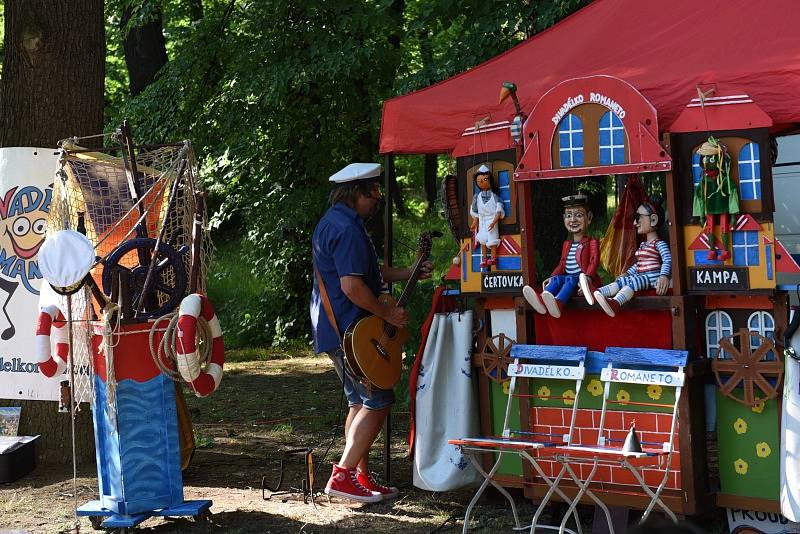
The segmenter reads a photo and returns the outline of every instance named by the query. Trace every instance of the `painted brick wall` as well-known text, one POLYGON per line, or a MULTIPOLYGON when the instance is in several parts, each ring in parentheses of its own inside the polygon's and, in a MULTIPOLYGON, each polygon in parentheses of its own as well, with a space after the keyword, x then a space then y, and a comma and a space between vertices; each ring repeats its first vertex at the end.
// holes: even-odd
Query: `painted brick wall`
MULTIPOLYGON (((643 448, 661 449, 663 443, 668 441, 672 418, 670 414, 645 412, 617 411, 607 410, 604 428, 605 436, 611 440, 610 445, 621 446, 634 422, 643 448)), ((568 432, 572 412, 571 408, 539 407, 532 407, 530 411, 530 426, 531 432, 560 436, 568 432)), ((573 444, 596 446, 601 412, 595 409, 579 409, 576 415, 573 444)), ((640 487, 638 483, 627 469, 607 466, 599 466, 593 480, 602 486, 602 482, 640 487)), ((672 456, 666 489, 680 489, 680 458, 678 436, 677 425, 674 443, 675 451, 672 456)), ((641 471, 645 480, 650 486, 658 486, 664 475, 664 469, 654 469, 648 468, 641 471)), ((542 459, 538 462, 547 476, 556 476, 562 465, 556 462, 542 459)), ((584 479, 588 476, 592 465, 578 465, 575 471, 584 479)))

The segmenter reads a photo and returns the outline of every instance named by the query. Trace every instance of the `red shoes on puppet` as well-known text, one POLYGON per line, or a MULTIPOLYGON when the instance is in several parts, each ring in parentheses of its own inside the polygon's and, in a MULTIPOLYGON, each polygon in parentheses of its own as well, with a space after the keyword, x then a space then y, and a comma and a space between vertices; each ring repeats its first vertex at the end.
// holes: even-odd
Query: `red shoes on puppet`
POLYGON ((611 317, 615 317, 617 313, 621 310, 621 306, 618 301, 613 298, 608 299, 599 291, 595 291, 593 294, 594 298, 605 313, 611 317))
POLYGON ((373 503, 396 498, 399 494, 398 488, 386 486, 379 483, 372 474, 360 472, 355 469, 347 469, 334 463, 332 474, 324 491, 328 495, 341 497, 360 502, 373 503))
POLYGON ((493 257, 489 256, 488 256, 480 262, 479 267, 483 268, 491 266, 496 265, 496 261, 493 257))

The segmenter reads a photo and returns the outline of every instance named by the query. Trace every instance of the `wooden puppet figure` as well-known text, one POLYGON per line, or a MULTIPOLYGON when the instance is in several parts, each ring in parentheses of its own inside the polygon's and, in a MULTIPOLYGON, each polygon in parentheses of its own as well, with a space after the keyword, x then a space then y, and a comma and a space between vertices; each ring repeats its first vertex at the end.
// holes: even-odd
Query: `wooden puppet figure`
POLYGON ((482 268, 496 264, 496 250, 501 241, 498 224, 505 214, 502 200, 496 192, 491 171, 486 165, 481 165, 475 175, 474 180, 479 190, 474 195, 470 210, 472 221, 470 228, 476 240, 482 246, 482 255, 480 266, 482 268))
POLYGON ((592 219, 592 213, 588 207, 588 196, 578 194, 561 198, 564 205, 563 221, 571 239, 563 241, 561 260, 550 276, 543 283, 543 290, 539 296, 530 286, 524 286, 523 295, 531 306, 537 313, 544 314, 548 313, 558 319, 569 298, 575 295, 579 287, 580 276, 586 276, 596 284, 599 282, 597 271, 599 263, 599 243, 597 239, 589 238, 586 234, 592 219))
POLYGON ((696 152, 702 157, 700 163, 702 174, 700 181, 695 188, 693 203, 693 215, 705 219, 703 231, 707 234, 709 247, 708 259, 712 260, 717 259, 717 253, 713 231, 715 215, 719 215, 720 230, 723 248, 719 253, 719 259, 726 260, 730 258, 730 227, 731 215, 739 212, 739 204, 738 191, 730 176, 731 159, 726 147, 711 136, 696 152))
POLYGON ((635 253, 635 261, 625 274, 619 277, 612 283, 593 291, 589 278, 582 274, 580 280, 583 293, 590 306, 596 302, 609 316, 614 317, 624 304, 633 299, 635 292, 655 288, 657 295, 665 295, 668 289, 671 276, 671 255, 667 243, 659 238, 658 230, 664 223, 665 216, 660 197, 652 197, 637 208, 633 223, 639 235, 644 236, 644 240, 635 253))

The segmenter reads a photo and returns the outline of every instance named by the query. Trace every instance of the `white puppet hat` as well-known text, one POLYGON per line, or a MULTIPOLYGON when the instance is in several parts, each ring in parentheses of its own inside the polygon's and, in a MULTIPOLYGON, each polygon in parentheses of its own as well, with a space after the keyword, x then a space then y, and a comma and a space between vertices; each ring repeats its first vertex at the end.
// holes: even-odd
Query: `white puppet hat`
POLYGON ((48 235, 39 251, 38 258, 39 268, 45 280, 51 285, 57 288, 67 288, 80 283, 91 269, 95 261, 95 253, 94 248, 86 236, 76 231, 70 230, 63 230, 48 235))
POLYGON ((337 184, 341 184, 361 180, 380 177, 382 166, 376 163, 351 163, 336 173, 329 177, 329 181, 337 184))
POLYGON ((484 164, 480 166, 477 171, 476 174, 486 174, 490 173, 490 168, 484 164))

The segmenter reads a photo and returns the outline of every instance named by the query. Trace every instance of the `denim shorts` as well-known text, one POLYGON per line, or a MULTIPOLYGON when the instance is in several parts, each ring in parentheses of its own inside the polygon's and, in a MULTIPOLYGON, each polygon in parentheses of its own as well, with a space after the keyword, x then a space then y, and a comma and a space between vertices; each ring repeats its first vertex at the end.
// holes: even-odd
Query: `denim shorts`
POLYGON ((353 376, 347 365, 345 366, 343 350, 340 348, 335 351, 327 354, 332 359, 336 373, 342 382, 345 395, 347 399, 349 407, 361 405, 368 409, 375 410, 382 409, 392 404, 395 399, 394 391, 375 388, 368 391, 365 385, 359 380, 353 376))

